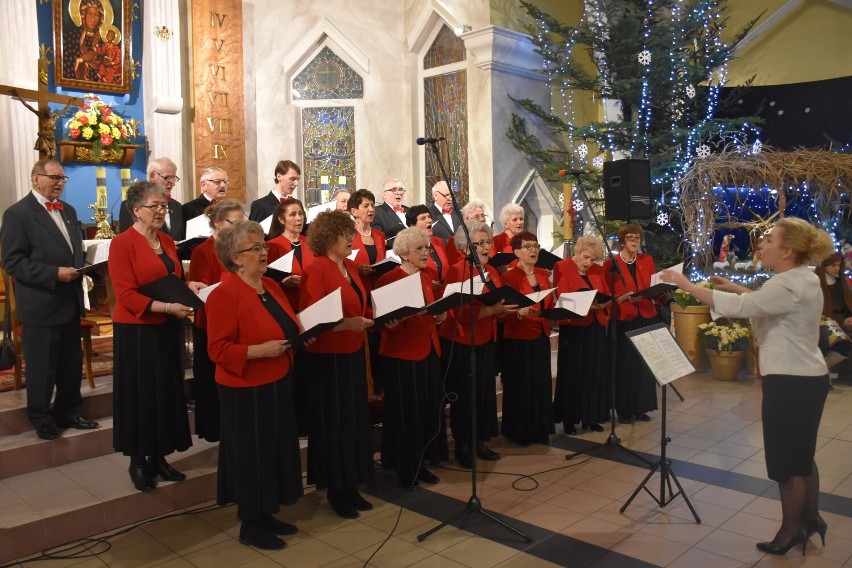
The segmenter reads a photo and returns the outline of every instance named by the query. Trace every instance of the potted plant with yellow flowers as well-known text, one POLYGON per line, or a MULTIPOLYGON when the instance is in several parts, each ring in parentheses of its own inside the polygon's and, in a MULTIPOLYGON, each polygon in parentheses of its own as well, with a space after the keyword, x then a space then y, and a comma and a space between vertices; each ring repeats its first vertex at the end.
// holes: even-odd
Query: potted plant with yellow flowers
POLYGON ((65 124, 66 140, 59 141, 59 158, 62 163, 74 161, 78 162, 119 164, 128 167, 132 162, 138 145, 130 144, 130 138, 134 131, 125 124, 125 120, 97 95, 91 93, 84 96, 84 103, 65 124))
POLYGON ((743 326, 736 322, 718 324, 714 322, 699 325, 698 335, 705 347, 712 371, 714 380, 730 381, 736 379, 750 344, 751 333, 748 327, 743 326))
MULTIPOLYGON (((696 333, 700 324, 710 323, 711 319, 709 306, 699 301, 693 296, 681 289, 677 289, 672 296, 673 302, 670 307, 674 326, 674 333, 676 340, 697 372, 706 371, 708 363, 704 348, 696 333)), ((702 282, 700 286, 711 288, 710 283, 702 282)))

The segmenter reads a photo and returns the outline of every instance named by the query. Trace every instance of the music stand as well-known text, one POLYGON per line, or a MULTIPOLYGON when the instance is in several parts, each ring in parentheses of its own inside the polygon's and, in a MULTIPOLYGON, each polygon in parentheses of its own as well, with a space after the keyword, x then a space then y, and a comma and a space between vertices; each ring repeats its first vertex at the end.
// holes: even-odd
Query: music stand
MULTIPOLYGON (((532 542, 532 538, 497 517, 483 508, 481 500, 477 493, 477 465, 475 452, 477 443, 477 401, 475 384, 476 376, 476 354, 474 338, 476 320, 471 319, 470 325, 471 341, 469 372, 470 404, 471 421, 470 449, 473 454, 471 470, 471 494, 464 509, 427 531, 417 536, 418 542, 422 542, 431 535, 447 525, 464 516, 471 513, 479 514, 525 539, 527 543, 532 542)), ((481 265, 476 251, 471 248, 468 259, 470 274, 470 290, 472 294, 475 269, 479 270, 480 277, 485 284, 485 270, 481 265)), ((418 145, 429 144, 432 148, 444 180, 447 184, 448 188, 452 188, 443 165, 438 147, 438 139, 419 140, 418 145)), ((450 194, 453 208, 459 219, 463 219, 455 193, 450 189, 450 194)), ((470 249, 471 237, 466 224, 462 221, 461 227, 466 236, 470 249)))
POLYGON ((666 434, 667 406, 667 385, 678 378, 696 371, 682 350, 676 342, 665 324, 660 323, 629 332, 626 334, 642 358, 644 363, 654 375, 662 389, 661 454, 647 475, 620 509, 622 514, 643 488, 660 507, 664 507, 673 501, 678 495, 682 496, 697 524, 701 521, 675 474, 666 453, 667 444, 671 441, 666 434), (660 496, 656 496, 648 489, 647 484, 657 469, 660 473, 660 496), (672 488, 672 481, 679 491, 674 492, 672 488), (666 488, 670 496, 666 499, 666 488))

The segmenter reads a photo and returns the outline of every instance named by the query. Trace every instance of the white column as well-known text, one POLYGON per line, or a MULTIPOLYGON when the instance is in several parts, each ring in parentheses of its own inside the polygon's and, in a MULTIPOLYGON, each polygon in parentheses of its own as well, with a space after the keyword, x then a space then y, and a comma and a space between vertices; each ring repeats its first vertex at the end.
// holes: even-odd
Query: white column
POLYGON ((180 13, 178 0, 145 0, 143 7, 143 97, 145 112, 143 132, 147 137, 151 154, 148 158, 167 157, 176 162, 178 175, 186 182, 176 185, 178 192, 174 197, 183 203, 191 197, 194 173, 192 167, 184 169, 185 149, 183 131, 183 120, 184 100, 182 92, 182 71, 187 68, 184 64, 188 57, 181 50, 182 43, 180 13), (169 39, 162 39, 155 33, 164 26, 170 34, 169 39))
MULTIPOLYGON (((0 172, 4 172, 5 183, 0 184, 0 210, 4 210, 25 195, 30 189, 29 174, 33 164, 38 158, 38 152, 34 150, 39 126, 36 115, 27 109, 17 100, 7 96, 0 96, 0 124, 6 125, 0 131, 0 172)), ((0 37, 0 84, 36 90, 38 86, 37 81, 39 49, 36 3, 30 0, 7 0, 0 3, 0 21, 4 21, 4 29, 0 37)))

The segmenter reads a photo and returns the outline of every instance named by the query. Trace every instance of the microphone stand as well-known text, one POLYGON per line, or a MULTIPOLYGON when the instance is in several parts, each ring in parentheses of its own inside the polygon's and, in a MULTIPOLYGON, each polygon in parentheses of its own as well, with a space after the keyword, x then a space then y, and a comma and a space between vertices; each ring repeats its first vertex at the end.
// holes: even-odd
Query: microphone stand
MULTIPOLYGON (((611 312, 607 328, 607 333, 610 338, 610 426, 610 434, 606 440, 595 447, 585 450, 581 450, 565 456, 565 460, 570 460, 579 455, 591 455, 595 452, 603 452, 612 448, 620 449, 651 467, 652 463, 639 454, 622 445, 621 441, 616 432, 616 379, 617 373, 615 356, 618 352, 618 344, 617 323, 619 312, 619 306, 615 293, 616 273, 622 284, 626 286, 626 281, 617 261, 613 256, 613 252, 604 236, 603 241, 607 253, 612 261, 612 268, 610 272, 611 312)), ((590 203, 587 193, 579 181, 580 172, 566 172, 567 175, 574 176, 577 180, 576 186, 586 203, 590 203)), ((597 227, 601 227, 598 216, 590 204, 589 211, 597 227)))
MULTIPOLYGON (((422 542, 438 530, 471 513, 481 515, 521 537, 527 542, 532 542, 532 538, 502 520, 483 508, 481 500, 477 494, 477 472, 476 449, 478 436, 477 431, 476 369, 476 348, 474 337, 476 320, 471 318, 470 325, 470 335, 471 339, 469 364, 470 412, 470 450, 472 454, 471 477, 471 495, 464 509, 431 529, 417 536, 418 542, 422 542)), ((485 285, 486 274, 472 242, 468 227, 462 222, 461 227, 467 239, 469 251, 468 259, 470 272, 470 290, 472 295, 475 269, 478 269, 480 278, 485 285)), ((437 144, 439 140, 435 139, 426 139, 422 143, 430 145, 434 153, 444 181, 451 187, 437 144)), ((449 193, 451 198, 454 212, 462 219, 460 206, 454 192, 450 189, 449 193)), ((471 314, 474 300, 470 298, 471 314)))

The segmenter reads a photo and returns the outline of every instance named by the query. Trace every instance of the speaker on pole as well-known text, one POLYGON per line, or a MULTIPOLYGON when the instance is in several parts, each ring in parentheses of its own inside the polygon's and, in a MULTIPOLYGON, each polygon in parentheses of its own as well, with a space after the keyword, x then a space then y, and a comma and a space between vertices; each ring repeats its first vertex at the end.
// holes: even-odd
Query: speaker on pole
POLYGON ((603 183, 605 202, 605 217, 610 220, 622 220, 626 221, 651 217, 653 214, 650 195, 650 164, 649 160, 624 159, 604 162, 603 173, 604 179, 603 183))

